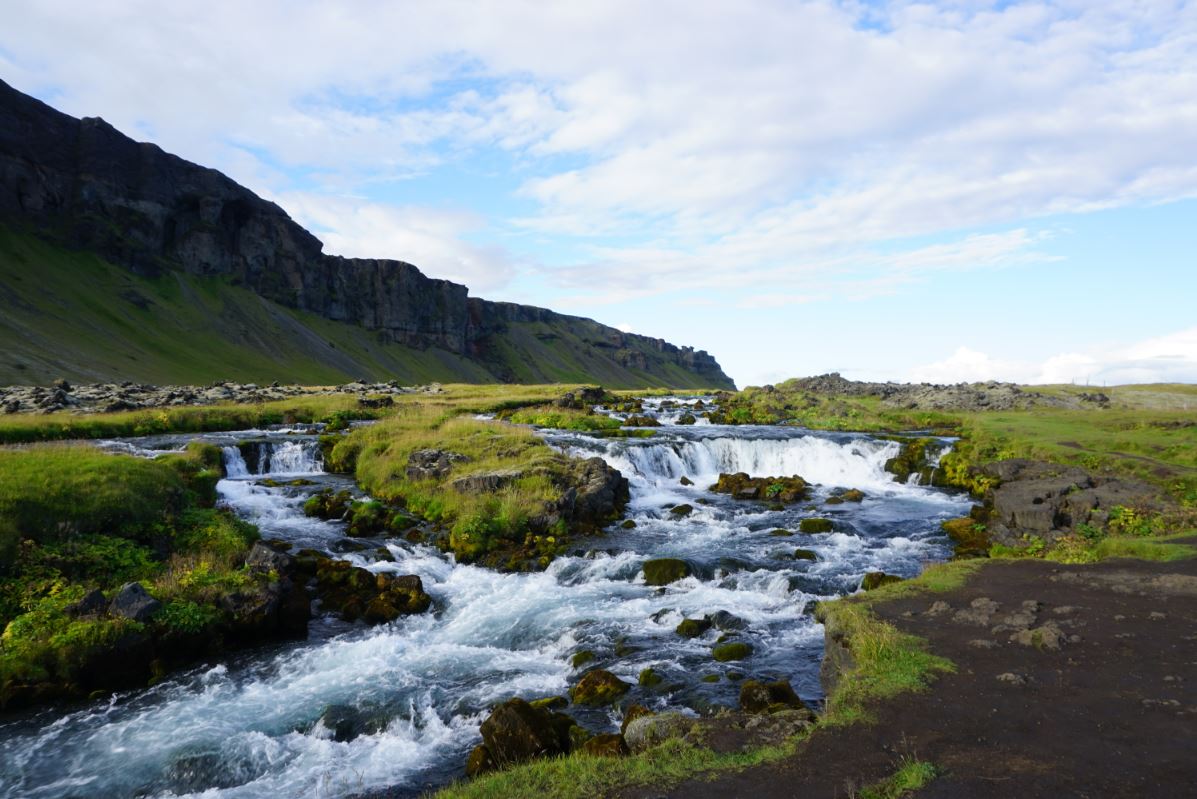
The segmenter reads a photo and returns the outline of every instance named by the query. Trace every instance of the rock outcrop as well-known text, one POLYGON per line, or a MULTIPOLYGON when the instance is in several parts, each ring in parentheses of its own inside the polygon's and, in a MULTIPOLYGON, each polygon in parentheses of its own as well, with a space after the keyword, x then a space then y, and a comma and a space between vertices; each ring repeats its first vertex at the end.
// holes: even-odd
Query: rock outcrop
POLYGON ((74 119, 0 82, 0 222, 37 231, 73 247, 89 250, 146 278, 177 271, 200 277, 212 277, 246 288, 277 304, 376 331, 378 343, 439 349, 477 361, 499 379, 514 380, 518 374, 495 347, 496 339, 517 325, 550 325, 584 342, 591 354, 612 367, 660 375, 683 368, 711 387, 732 387, 732 383, 709 354, 544 309, 469 297, 466 286, 426 276, 413 264, 385 259, 344 258, 323 253, 323 244, 282 210, 217 171, 185 161, 152 144, 135 142, 99 118, 74 119))

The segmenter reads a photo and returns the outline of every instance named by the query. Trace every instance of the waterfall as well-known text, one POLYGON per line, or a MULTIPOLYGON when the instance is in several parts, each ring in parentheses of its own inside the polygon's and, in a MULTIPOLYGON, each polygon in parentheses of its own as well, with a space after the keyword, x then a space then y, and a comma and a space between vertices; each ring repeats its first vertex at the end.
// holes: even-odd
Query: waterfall
POLYGON ((885 461, 898 453, 899 446, 896 442, 865 439, 841 441, 809 435, 790 438, 759 438, 718 437, 655 442, 611 441, 603 455, 614 467, 653 483, 676 483, 683 475, 701 484, 714 482, 720 473, 745 472, 754 476, 782 476, 799 475, 809 482, 837 486, 880 489, 894 487, 892 476, 884 470, 885 461))
POLYGON ((235 446, 222 446, 224 468, 228 478, 241 478, 249 476, 249 470, 244 458, 239 448, 235 446))
POLYGON ((273 445, 270 451, 268 473, 273 474, 314 474, 323 472, 322 458, 318 446, 313 442, 286 442, 273 445))

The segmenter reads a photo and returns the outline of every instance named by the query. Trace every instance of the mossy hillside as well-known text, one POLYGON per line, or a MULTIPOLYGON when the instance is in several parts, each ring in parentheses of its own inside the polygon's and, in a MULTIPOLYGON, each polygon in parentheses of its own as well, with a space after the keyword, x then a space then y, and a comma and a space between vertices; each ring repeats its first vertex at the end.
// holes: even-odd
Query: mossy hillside
POLYGON ((437 381, 546 383, 598 381, 626 388, 649 386, 704 387, 705 379, 644 349, 645 370, 625 366, 607 344, 602 327, 588 320, 560 317, 552 323, 516 323, 490 337, 484 351, 475 359, 433 347, 424 349, 386 342, 378 332, 287 308, 227 282, 170 271, 155 279, 142 278, 93 254, 75 251, 10 227, 0 226, 0 321, 0 339, 7 345, 0 359, 0 383, 46 383, 61 376, 75 381, 118 380, 158 383, 205 383, 223 379, 336 384, 362 376, 414 383, 437 381))

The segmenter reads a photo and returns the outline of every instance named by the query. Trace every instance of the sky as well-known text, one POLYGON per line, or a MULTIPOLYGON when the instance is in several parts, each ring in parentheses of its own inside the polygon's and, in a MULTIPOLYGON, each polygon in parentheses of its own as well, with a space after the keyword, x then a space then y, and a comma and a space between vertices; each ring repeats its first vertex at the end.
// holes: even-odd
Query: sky
POLYGON ((74 116, 101 116, 125 133, 224 172, 280 206, 321 238, 328 253, 406 260, 432 276, 464 282, 475 296, 541 305, 711 352, 741 387, 836 370, 853 379, 1112 383, 1197 380, 1197 2, 1150 0, 1031 2, 858 2, 639 0, 369 2, 40 0, 8 5, 0 31, 0 78, 74 116))

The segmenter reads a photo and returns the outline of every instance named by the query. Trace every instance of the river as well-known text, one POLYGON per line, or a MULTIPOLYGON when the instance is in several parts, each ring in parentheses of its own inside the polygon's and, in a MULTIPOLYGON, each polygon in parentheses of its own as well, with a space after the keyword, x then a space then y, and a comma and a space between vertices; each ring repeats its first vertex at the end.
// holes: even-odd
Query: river
MULTIPOLYGON (((818 433, 795 428, 674 424, 679 416, 653 400, 647 410, 664 422, 652 438, 604 438, 564 431, 544 431, 548 443, 572 454, 602 457, 631 480, 630 531, 614 525, 605 536, 575 539, 576 549, 540 573, 505 574, 463 564, 430 547, 385 540, 394 561, 376 560, 372 548, 338 555, 370 570, 419 575, 435 604, 432 612, 372 628, 316 614, 307 641, 269 645, 175 675, 152 687, 77 706, 24 714, 0 724, 5 759, 0 794, 16 797, 198 797, 228 799, 355 796, 387 789, 386 796, 416 795, 459 776, 489 705, 507 698, 564 695, 584 670, 570 667, 571 656, 584 649, 596 654, 592 663, 632 683, 650 666, 665 679, 660 687, 632 689, 630 701, 700 713, 717 705, 736 705, 740 677, 788 678, 800 696, 814 704, 821 699, 818 674, 823 630, 810 614, 817 600, 854 591, 867 571, 911 576, 951 554, 938 522, 967 512, 968 499, 930 488, 896 483, 882 467, 899 445, 860 434, 818 433), (722 471, 762 476, 798 474, 814 485, 812 500, 779 511, 706 491, 722 471), (717 664, 710 656, 719 629, 689 640, 673 632, 680 620, 720 611, 755 651, 747 661, 717 664), (645 586, 641 567, 649 557, 685 558, 695 574, 661 589, 645 586), (796 533, 801 517, 833 518, 836 531, 818 535, 796 533), (864 502, 823 506, 832 490, 861 488, 864 502), (350 740, 337 740, 321 718, 350 719, 350 740), (792 558, 798 546, 818 553, 816 562, 792 558), (667 509, 684 502, 695 509, 680 519, 667 509)), ((227 478, 217 486, 223 503, 260 527, 263 536, 336 551, 346 548, 343 524, 304 517, 302 501, 323 487, 357 489, 347 477, 322 472, 314 429, 295 428, 122 440, 105 445, 144 455, 179 448, 196 437, 225 447, 227 478), (260 441, 247 458, 237 442, 260 441), (296 477, 311 485, 284 485, 296 477)), ((619 711, 570 708, 568 712, 595 732, 618 729, 619 711)))

